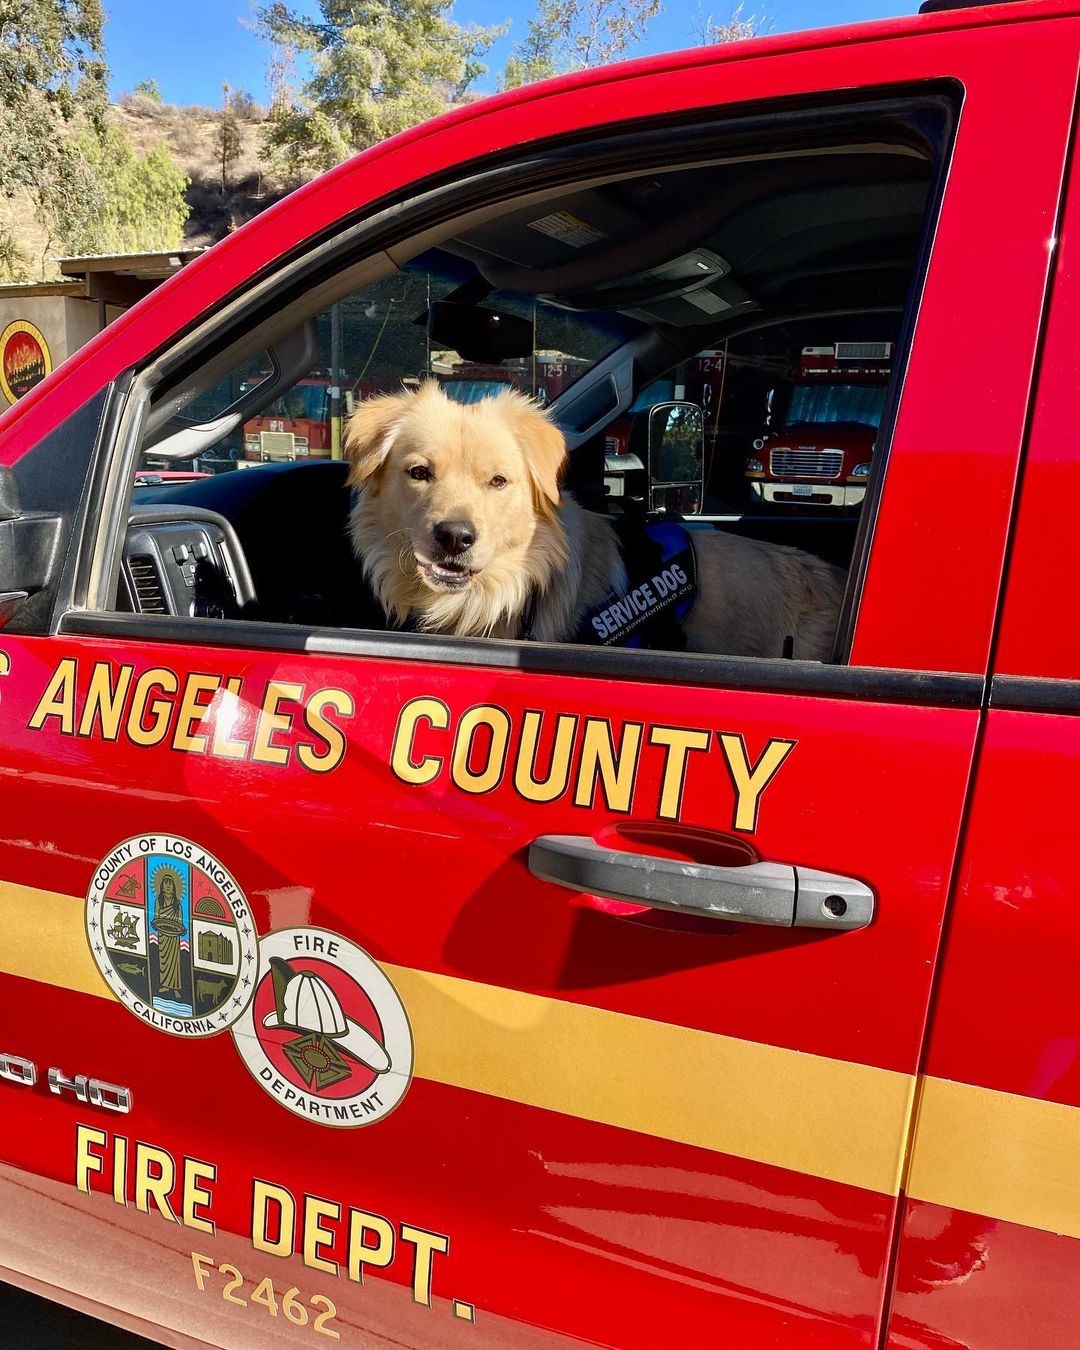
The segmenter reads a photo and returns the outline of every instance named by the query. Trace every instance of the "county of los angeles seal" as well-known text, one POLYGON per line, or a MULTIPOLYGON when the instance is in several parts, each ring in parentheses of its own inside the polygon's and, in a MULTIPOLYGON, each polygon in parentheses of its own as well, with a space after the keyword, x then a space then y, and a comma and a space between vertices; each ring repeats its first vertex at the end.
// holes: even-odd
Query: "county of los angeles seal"
POLYGON ((143 834, 122 841, 95 867, 86 899, 86 929, 92 957, 113 994, 133 1015, 161 1032, 188 1038, 209 1037, 230 1028, 249 1006, 258 982, 258 936, 248 903, 238 884, 217 858, 190 840, 169 834, 143 834))
POLYGON ((404 1005, 386 973, 366 952, 339 934, 315 927, 277 930, 259 940, 261 976, 255 998, 231 1030, 240 1057, 261 1087, 288 1110, 323 1125, 347 1129, 372 1124, 393 1112, 408 1090, 413 1070, 413 1038, 404 1005))

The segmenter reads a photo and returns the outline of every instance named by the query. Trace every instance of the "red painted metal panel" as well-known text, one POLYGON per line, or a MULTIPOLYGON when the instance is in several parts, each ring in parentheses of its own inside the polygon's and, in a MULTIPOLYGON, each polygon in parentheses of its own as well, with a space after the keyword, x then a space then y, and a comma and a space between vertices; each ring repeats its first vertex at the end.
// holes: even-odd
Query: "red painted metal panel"
POLYGON ((1080 883, 1072 854, 1080 773, 1080 718, 1044 714, 992 711, 989 718, 941 975, 927 1066, 930 1074, 1080 1107, 1080 1065, 1075 1052, 1080 1034, 1080 1017, 1074 973, 1080 963, 1080 883))
MULTIPOLYGON (((298 923, 328 927, 353 939, 380 960, 674 1024, 911 1073, 914 1069, 977 713, 719 690, 694 690, 324 656, 262 655, 150 645, 9 638, 11 669, 0 690, 8 732, 0 794, 0 874, 9 881, 79 897, 98 862, 121 838, 166 827, 212 850, 246 889, 260 933, 298 923), (564 711, 646 729, 630 818, 657 820, 663 757, 646 739, 653 724, 705 728, 714 742, 690 758, 679 819, 730 836, 735 789, 717 751, 716 732, 741 733, 754 760, 771 735, 797 742, 760 801, 757 830, 745 837, 760 855, 862 876, 879 890, 880 916, 871 929, 842 936, 751 928, 689 931, 628 921, 574 905, 573 895, 535 880, 524 867, 525 846, 539 833, 592 833, 617 813, 561 800, 542 806, 524 800, 509 781, 526 708, 564 711), (267 679, 345 689, 356 707, 342 764, 324 775, 154 747, 61 735, 55 719, 39 732, 25 729, 58 660, 77 658, 77 718, 94 662, 106 659, 242 678, 243 696, 232 738, 247 743, 267 679), (400 708, 418 695, 444 700, 453 725, 478 702, 505 708, 515 729, 504 777, 488 795, 470 797, 448 779, 451 733, 421 729, 409 752, 447 761, 430 786, 402 783, 388 767, 400 708)), ((700 1343, 719 1327, 745 1345, 866 1345, 872 1337, 894 1206, 889 1196, 577 1119, 571 1098, 563 1115, 418 1080, 394 1115, 365 1131, 327 1130, 289 1115, 246 1074, 228 1037, 188 1043, 146 1028, 116 1003, 4 979, 20 1010, 19 1055, 81 1071, 131 1087, 140 1139, 214 1162, 231 1183, 216 1217, 230 1231, 244 1233, 252 1174, 451 1234, 452 1248, 436 1291, 531 1326, 628 1347, 653 1343, 660 1321, 677 1341, 700 1343)), ((13 1086, 2 1158, 42 1174, 72 1180, 74 1123, 87 1113, 13 1086)), ((663 1092, 663 1065, 596 1065, 594 1073, 633 1073, 646 1096, 663 1092)), ((125 1120, 96 1117, 92 1124, 123 1130, 125 1120)), ((887 1150, 901 1157, 902 1125, 887 1150)))
POLYGON ((1077 392, 1080 387, 1080 342, 1076 341, 1080 314, 1080 178, 1073 172, 1062 222, 1052 304, 1043 351, 1035 413, 1030 434, 995 663, 998 674, 1080 679, 1080 627, 1046 601, 1080 572, 1080 540, 1069 522, 1076 501, 1080 500, 1080 459, 1075 428, 1077 392))
MULTIPOLYGON (((935 1005, 926 1065, 929 1074, 1039 1101, 1080 1108, 1080 1027, 1075 974, 1080 954, 1080 890, 1072 857, 1080 774, 1080 720, 1071 715, 992 710, 989 715, 935 1005)), ((1075 1336, 1080 1244, 1072 1237, 911 1200, 905 1204, 890 1344, 994 1347, 1069 1344, 1075 1336)), ((1049 314, 995 656, 997 675, 1080 679, 1080 637, 1056 598, 1080 565, 1075 531, 1068 524, 1072 501, 1080 492, 1080 460, 1071 431, 1080 366, 1077 324, 1080 301, 1080 186, 1073 172, 1063 218, 1049 314)), ((1054 1176, 1072 1166, 1033 1116, 1029 1134, 1016 1139, 1011 1169, 1043 1176, 1043 1189, 1054 1192, 1054 1176)))
MULTIPOLYGON (((26 1055, 46 1063, 62 1044, 64 1063, 137 1080, 136 1102, 154 1103, 152 1124, 139 1112, 139 1135, 172 1153, 216 1162, 213 1209, 220 1234, 184 1233, 169 1268, 191 1266, 184 1247, 214 1254, 228 1235, 250 1232, 253 1175, 287 1187, 295 1195, 314 1194, 451 1236, 450 1252, 436 1261, 426 1344, 441 1345, 452 1324, 449 1297, 475 1303, 478 1328, 493 1317, 512 1319, 497 1344, 535 1344, 536 1328, 582 1341, 648 1350, 663 1324, 675 1343, 708 1345, 719 1329, 740 1345, 851 1347, 868 1345, 885 1262, 893 1200, 876 1193, 419 1080, 392 1119, 362 1131, 322 1130, 277 1108, 240 1067, 228 1036, 200 1044, 176 1044, 138 1028, 116 1003, 88 1006, 86 998, 20 980, 8 982, 10 994, 30 1013, 18 1042, 26 1055)), ((71 1185, 77 1120, 131 1135, 127 1122, 12 1087, 4 1097, 5 1160, 71 1185)), ((400 1243, 395 1262, 362 1285, 300 1269, 285 1282, 329 1290, 342 1320, 366 1332, 379 1279, 409 1285, 412 1254, 400 1243)), ((279 1276, 280 1258, 258 1254, 248 1244, 243 1259, 231 1257, 246 1274, 279 1276)), ((105 1177, 94 1180, 99 1225, 113 1220, 111 1150, 105 1177)), ((139 1217, 148 1248, 168 1224, 155 1214, 139 1217)), ((331 1256, 346 1264, 343 1224, 336 1224, 331 1256)))
MULTIPOLYGON (((694 690, 383 661, 10 637, 0 691, 6 746, 0 777, 0 878, 77 897, 110 847, 140 830, 182 833, 214 852, 248 891, 259 932, 303 922, 340 930, 382 961, 906 1074, 915 1072, 978 714, 728 690, 694 690), (593 833, 616 815, 563 798, 542 807, 523 799, 505 774, 486 795, 465 793, 450 781, 452 727, 478 701, 505 709, 517 738, 528 708, 646 727, 629 818, 657 819, 665 762, 647 729, 673 725, 707 731, 709 748, 690 756, 678 818, 685 825, 734 834, 732 781, 716 733, 739 734, 752 758, 775 736, 796 744, 764 795, 751 842, 761 856, 862 876, 879 891, 880 915, 870 930, 843 936, 756 930, 705 932, 638 923, 583 908, 526 872, 523 849, 537 833, 593 833), (328 774, 174 749, 176 709, 165 742, 152 748, 27 725, 52 673, 64 657, 78 661, 78 706, 95 660, 213 673, 243 681, 237 737, 247 745, 269 679, 348 691, 346 757, 328 774), (405 784, 388 767, 400 708, 416 696, 443 699, 451 729, 422 728, 411 751, 444 760, 430 785, 405 784)), ((427 176, 537 138, 659 112, 945 78, 962 81, 966 101, 896 437, 854 651, 860 663, 982 672, 988 644, 1076 72, 1076 22, 1015 23, 1010 13, 964 29, 954 15, 855 33, 853 41, 776 39, 744 50, 659 59, 466 110, 369 153, 260 218, 152 296, 0 423, 0 456, 11 463, 106 382, 308 237, 427 176), (1004 375, 987 391, 983 334, 993 329, 1004 375), (1000 99, 1003 46, 1022 98, 1000 99)), ((191 1043, 154 1033, 112 1003, 4 976, 25 1044, 8 1049, 52 1062, 61 1043, 80 1069, 134 1089, 139 1134, 178 1153, 204 1153, 245 1183, 260 1168, 297 1191, 348 1187, 350 1200, 454 1235, 451 1295, 540 1330, 628 1346, 726 1337, 743 1345, 871 1344, 893 1208, 886 1196, 581 1119, 419 1079, 397 1113, 368 1132, 324 1131, 283 1111, 243 1070, 227 1038, 191 1043)), ((31 1172, 70 1179, 74 1108, 12 1085, 0 1153, 31 1172)), ((995 805, 979 839, 1008 854, 1005 806, 995 805)), ((243 1232, 245 1196, 225 1189, 220 1222, 243 1232)), ((951 1016, 947 985, 933 1057, 949 1062, 951 1016)), ((988 897, 967 882, 954 938, 988 897)), ((960 953, 952 985, 971 998, 974 960, 960 953)), ((31 960, 37 934, 32 910, 17 933, 31 960)), ((1031 17, 1072 15, 1071 4, 1025 6, 1031 17)), ((994 948, 980 915, 976 951, 994 948)))
POLYGON ((888 1347, 895 1350, 1016 1350, 1020 1347, 1068 1347, 1075 1343, 1080 1310, 1077 1293, 1077 1241, 1071 1238, 923 1202, 911 1202, 907 1209, 904 1241, 900 1250, 888 1347))
MULTIPOLYGON (((928 1074, 1028 1098, 1080 1108, 1080 1008, 1076 995, 1076 972, 1080 959, 1080 887, 1072 854, 1080 773, 1080 718, 994 710, 990 711, 937 990, 926 1065, 928 1074)), ((1080 1274, 1080 1243, 1075 1238, 919 1202, 905 1202, 891 1345, 998 1347, 1070 1344, 1076 1321, 1075 1290, 1080 1274)), ((1044 1188, 1054 1189, 1053 1177, 1073 1169, 1036 1117, 1014 1144, 1008 1170, 1045 1177, 1044 1188)), ((957 1149, 979 1149, 978 1137, 955 1140, 957 1149)), ((994 1175, 984 1177, 988 1196, 1000 1189, 994 1175)), ((986 1169, 1003 1166, 996 1150, 986 1169)), ((1032 1205, 1032 1224, 1040 1220, 1038 1205, 1032 1205)))
POLYGON ((349 933, 378 959, 895 1070, 913 1069, 976 721, 975 712, 724 690, 691 690, 492 670, 136 644, 8 639, 12 670, 0 689, 6 717, 5 769, 10 775, 1 826, 4 879, 67 894, 84 895, 91 867, 127 836, 164 828, 199 840, 243 883, 261 932, 284 924, 270 897, 291 884, 310 890, 303 921, 349 933), (761 857, 860 876, 879 890, 879 913, 871 929, 842 936, 754 927, 685 932, 673 918, 643 925, 572 905, 566 893, 528 874, 523 851, 537 834, 594 834, 606 821, 656 821, 665 753, 647 740, 652 726, 696 727, 711 733, 711 748, 690 755, 678 823, 733 837, 735 793, 716 734, 740 733, 754 761, 772 736, 797 744, 760 799, 756 832, 744 835, 761 857), (155 666, 243 679, 244 694, 237 736, 248 741, 269 679, 347 690, 357 713, 343 720, 350 746, 340 767, 324 775, 196 754, 58 734, 55 719, 40 733, 25 728, 57 662, 78 659, 79 709, 96 660, 129 661, 138 673, 155 666), (525 800, 512 784, 523 713, 548 709, 538 756, 549 756, 557 712, 610 722, 618 745, 627 725, 645 727, 628 814, 575 806, 581 735, 566 794, 543 806, 525 800), (512 728, 506 772, 494 792, 472 797, 449 781, 453 732, 465 710, 481 703, 506 709, 512 728), (442 699, 451 712, 448 732, 419 727, 411 753, 446 760, 436 780, 424 787, 398 781, 388 766, 401 707, 418 696, 442 699))
POLYGON ((1002 558, 1025 420, 1076 85, 1077 41, 1075 29, 1053 27, 1058 39, 1044 50, 1036 28, 1015 36, 1033 44, 1008 45, 1013 72, 1030 71, 1029 126, 1019 125, 1014 100, 999 97, 1002 53, 993 33, 972 34, 988 43, 983 66, 975 43, 965 46, 963 68, 954 72, 965 84, 965 104, 886 471, 885 486, 852 653, 854 663, 972 671, 984 670, 997 602, 1002 558), (987 334, 992 334, 993 368, 989 368, 987 334), (935 580, 947 569, 948 593, 935 580))

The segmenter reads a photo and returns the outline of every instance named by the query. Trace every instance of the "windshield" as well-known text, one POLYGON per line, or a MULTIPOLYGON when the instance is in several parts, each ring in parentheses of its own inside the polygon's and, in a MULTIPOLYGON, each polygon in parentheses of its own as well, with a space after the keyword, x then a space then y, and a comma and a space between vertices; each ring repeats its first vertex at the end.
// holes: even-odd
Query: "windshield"
POLYGON ((876 429, 879 425, 886 391, 886 385, 804 383, 793 387, 786 417, 782 425, 789 427, 799 424, 858 424, 876 429))

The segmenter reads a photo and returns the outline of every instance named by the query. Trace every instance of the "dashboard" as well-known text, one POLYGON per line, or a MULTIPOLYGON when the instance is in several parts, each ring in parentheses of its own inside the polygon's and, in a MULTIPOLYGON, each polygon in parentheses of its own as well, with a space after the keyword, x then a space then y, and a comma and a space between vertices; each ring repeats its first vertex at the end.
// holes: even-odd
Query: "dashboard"
POLYGON ((135 612, 190 617, 235 619, 250 614, 257 608, 257 599, 246 557, 230 524, 216 513, 187 506, 159 507, 147 506, 133 512, 125 540, 120 577, 120 608, 135 612))
POLYGON ((122 560, 117 607, 128 611, 187 617, 258 619, 267 622, 373 629, 386 628, 382 612, 355 558, 347 529, 353 494, 346 481, 349 466, 342 461, 260 465, 191 481, 134 488, 122 560))

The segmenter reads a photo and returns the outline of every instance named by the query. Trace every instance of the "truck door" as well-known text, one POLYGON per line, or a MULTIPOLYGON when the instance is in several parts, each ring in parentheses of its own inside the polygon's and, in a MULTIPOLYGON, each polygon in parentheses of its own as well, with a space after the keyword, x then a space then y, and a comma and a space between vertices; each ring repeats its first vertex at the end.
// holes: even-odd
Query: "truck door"
POLYGON ((1080 487, 1080 458, 1070 431, 1080 370, 1077 330, 1080 299, 1080 191, 1073 176, 1058 226, 1059 247, 1004 592, 988 712, 930 1032, 903 1217, 890 1345, 969 1344, 987 1348, 1069 1343, 1076 1335, 1080 1202, 1074 1163, 1080 1118, 1080 1079, 1075 1049, 1080 1023, 1072 978, 1080 948, 1077 882, 1069 859, 1080 776, 1080 636, 1057 600, 1059 581, 1076 576, 1080 555, 1067 515, 1080 487))
MULTIPOLYGON (((2 986, 7 1007, 0 1266, 18 1281, 214 1346, 301 1343, 319 1333, 361 1345, 872 1345, 885 1288, 925 1018, 979 726, 1003 552, 1048 268, 1046 233, 1058 201, 1077 63, 1074 21, 1013 24, 1007 42, 1015 71, 1035 71, 1020 101, 999 99, 1001 43, 992 28, 953 31, 945 21, 878 42, 643 66, 613 82, 564 86, 544 97, 543 137, 598 126, 654 135, 670 158, 675 112, 740 121, 804 98, 835 131, 855 94, 872 154, 919 100, 920 117, 964 107, 939 147, 894 386, 835 664, 598 649, 322 627, 249 615, 327 533, 310 497, 287 493, 261 532, 238 497, 208 515, 173 494, 155 515, 129 516, 128 484, 146 426, 196 369, 222 370, 231 344, 271 342, 273 317, 343 270, 408 263, 444 217, 489 228, 491 205, 525 191, 524 166, 505 151, 540 134, 523 101, 441 126, 340 174, 228 242, 216 271, 195 271, 88 357, 74 381, 130 370, 131 396, 119 417, 111 387, 62 590, 0 636, 2 986), (228 564, 230 618, 165 614, 164 575, 184 586, 212 556, 228 564), (267 280, 268 261, 310 234, 311 272, 267 280), (727 917, 692 912, 696 879, 726 890, 727 917), (965 336, 995 331, 1001 379, 985 393, 985 347, 965 336), (411 215, 410 182, 458 195, 411 215), (210 293, 231 257, 234 273, 236 312, 210 293), (325 256, 328 201, 348 234, 325 256), (117 575, 133 588, 123 613, 117 575)), ((642 143, 597 167, 547 139, 525 146, 546 176, 538 237, 581 236, 584 184, 675 168, 642 143)), ((48 505, 52 439, 26 446, 25 420, 17 444, 30 505, 48 505)), ((229 477, 309 485, 333 467, 280 465, 229 477)))

